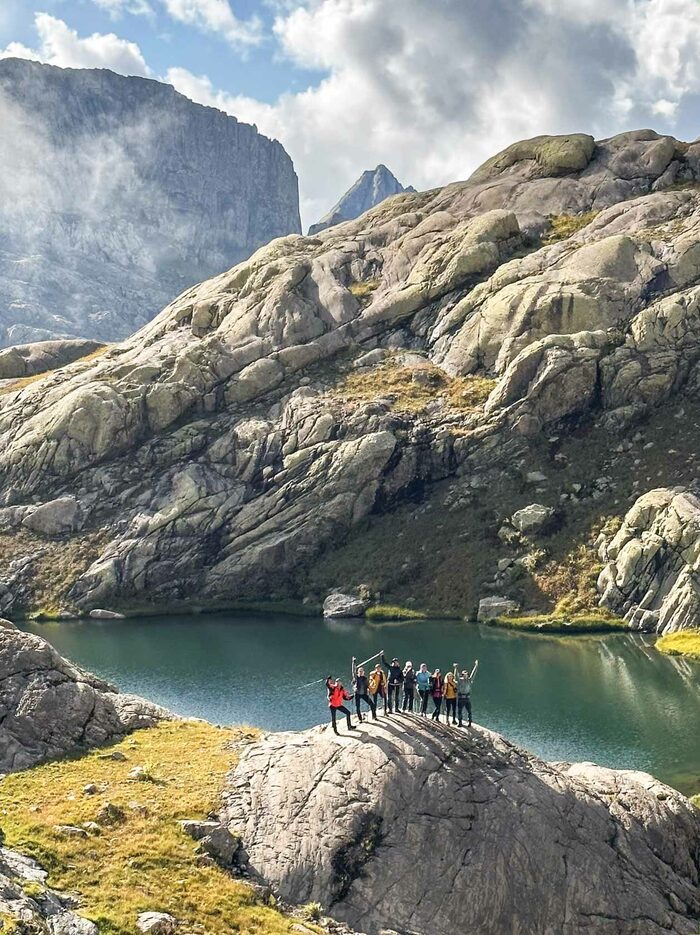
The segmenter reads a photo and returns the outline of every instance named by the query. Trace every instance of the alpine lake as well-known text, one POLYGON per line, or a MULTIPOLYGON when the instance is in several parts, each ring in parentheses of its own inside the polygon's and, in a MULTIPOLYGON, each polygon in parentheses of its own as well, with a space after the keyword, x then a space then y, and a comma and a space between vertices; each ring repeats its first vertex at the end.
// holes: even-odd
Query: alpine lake
POLYGON ((463 668, 480 659, 473 692, 474 720, 549 761, 591 761, 609 767, 644 770, 688 794, 700 793, 700 664, 656 652, 653 637, 636 634, 561 636, 520 633, 458 621, 424 620, 401 623, 372 623, 364 621, 331 621, 278 614, 222 613, 209 615, 162 616, 103 621, 29 622, 24 628, 49 640, 64 656, 127 691, 145 696, 182 715, 200 717, 219 724, 249 724, 272 730, 302 729, 327 721, 327 704, 323 681, 329 673, 350 684, 352 656, 361 661, 384 649, 389 656, 447 670, 455 661, 463 668))

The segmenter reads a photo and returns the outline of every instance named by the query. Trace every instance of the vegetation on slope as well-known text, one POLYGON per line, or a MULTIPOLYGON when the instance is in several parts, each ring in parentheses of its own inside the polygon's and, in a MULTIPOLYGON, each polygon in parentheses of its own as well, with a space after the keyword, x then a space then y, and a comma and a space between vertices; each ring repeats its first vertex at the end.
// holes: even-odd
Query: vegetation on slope
POLYGON ((396 605, 381 605, 377 604, 369 607, 365 612, 365 617, 370 620, 414 620, 425 619, 429 616, 427 613, 409 608, 396 605))
POLYGON ((498 617, 487 622, 488 625, 505 627, 511 629, 524 631, 569 634, 597 633, 628 629, 625 621, 604 613, 585 615, 576 615, 564 616, 554 613, 541 615, 498 617))
POLYGON ((591 211, 577 215, 565 214, 553 216, 549 218, 551 226, 549 233, 542 239, 542 243, 546 245, 552 244, 567 239, 593 221, 598 214, 598 211, 591 211))
POLYGON ((495 380, 477 376, 452 378, 439 368, 427 363, 419 369, 398 365, 390 358, 386 363, 368 372, 354 372, 347 375, 333 388, 330 395, 352 404, 360 404, 384 397, 390 398, 395 409, 416 412, 422 411, 431 403, 442 399, 450 408, 460 411, 476 411, 483 405, 496 384, 495 380))
POLYGON ((672 655, 680 655, 689 657, 693 659, 700 660, 700 629, 689 629, 666 634, 658 639, 655 645, 659 651, 672 655))
POLYGON ((248 935, 276 935, 290 932, 292 921, 271 907, 260 904, 253 889, 214 866, 198 865, 194 842, 181 829, 177 819, 204 818, 217 807, 226 772, 236 763, 235 744, 252 740, 258 735, 249 729, 223 729, 201 722, 172 722, 134 734, 117 745, 7 776, 2 782, 0 821, 8 846, 35 857, 49 873, 48 886, 81 894, 81 913, 98 924, 102 933, 117 935, 136 932, 135 921, 140 912, 150 910, 169 912, 181 922, 183 932, 221 935, 239 932, 248 935), (88 837, 62 835, 55 830, 60 825, 80 826, 95 821, 107 802, 113 804, 114 821, 101 823, 99 832, 90 825, 88 837), (127 777, 136 764, 146 767, 149 781, 136 782, 127 777), (97 794, 87 794, 84 790, 89 783, 97 785, 97 794), (114 752, 126 755, 126 761, 112 759, 114 752))

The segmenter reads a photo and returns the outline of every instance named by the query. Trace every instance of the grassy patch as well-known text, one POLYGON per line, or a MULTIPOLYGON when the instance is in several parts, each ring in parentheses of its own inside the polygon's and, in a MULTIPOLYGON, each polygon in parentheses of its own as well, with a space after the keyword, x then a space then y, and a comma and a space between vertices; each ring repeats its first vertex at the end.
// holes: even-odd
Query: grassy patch
POLYGON ((45 550, 32 564, 28 573, 31 595, 28 604, 18 609, 19 613, 29 616, 40 615, 47 620, 56 617, 60 609, 68 603, 66 595, 72 585, 96 559, 109 540, 109 534, 105 531, 77 534, 67 539, 47 539, 22 528, 17 532, 0 535, 0 574, 14 558, 41 550, 45 550))
POLYGON ((680 655, 687 656, 693 659, 700 660, 700 629, 690 629, 670 633, 660 637, 655 644, 658 650, 670 655, 680 655))
POLYGON ((365 612, 365 618, 372 620, 409 620, 428 619, 428 614, 405 607, 394 605, 375 605, 368 608, 365 612))
POLYGON ((690 798, 691 803, 697 808, 700 809, 700 795, 695 795, 690 798))
POLYGON ((499 617, 485 622, 487 625, 503 627, 516 630, 568 634, 597 633, 618 631, 627 628, 625 621, 605 614, 577 615, 566 617, 554 614, 550 615, 542 615, 499 617))
MULTIPOLYGON (((608 537, 612 536, 620 527, 622 520, 620 516, 605 516, 598 519, 586 533, 584 541, 576 545, 563 555, 548 560, 532 573, 533 581, 539 590, 553 606, 553 613, 560 617, 587 614, 596 607, 599 599, 596 583, 602 567, 595 545, 598 535, 602 532, 608 537)), ((608 612, 596 609, 592 616, 605 616, 608 612)))
POLYGON ((272 935, 290 932, 291 920, 258 902, 252 890, 216 867, 196 865, 195 844, 177 825, 178 818, 203 818, 219 805, 219 795, 226 773, 236 762, 234 742, 254 739, 257 732, 216 728, 208 724, 179 722, 139 732, 115 746, 10 775, 3 780, 0 819, 9 846, 36 857, 49 872, 48 886, 82 894, 81 913, 98 923, 101 932, 116 935, 135 932, 135 919, 142 910, 167 911, 181 921, 183 932, 229 935, 233 932, 272 935), (78 825, 93 820, 107 801, 124 811, 126 821, 102 825, 101 833, 84 838, 59 836, 53 829, 60 824, 78 825), (129 769, 149 761, 161 782, 141 783, 128 780, 129 769), (103 791, 90 796, 81 791, 90 782, 103 791), (117 749, 129 758, 119 763, 108 756, 117 749))
POLYGON ((368 304, 371 299, 372 294, 376 291, 380 284, 380 279, 366 279, 368 280, 357 281, 350 284, 348 288, 352 295, 359 300, 361 304, 368 304))
POLYGON ((495 380, 477 376, 452 378, 438 368, 431 365, 418 369, 398 366, 390 360, 368 373, 350 373, 331 391, 331 395, 351 404, 360 404, 384 397, 391 398, 394 408, 419 413, 430 403, 441 398, 452 409, 462 411, 476 411, 481 408, 496 384, 495 380))
POLYGON ((4 396, 18 391, 42 379, 52 371, 45 371, 38 374, 17 379, 0 388, 0 396, 4 396))
POLYGON ((599 212, 595 211, 591 211, 577 215, 565 214, 552 216, 549 218, 551 226, 549 233, 542 238, 542 243, 546 245, 552 244, 567 239, 593 221, 599 212))

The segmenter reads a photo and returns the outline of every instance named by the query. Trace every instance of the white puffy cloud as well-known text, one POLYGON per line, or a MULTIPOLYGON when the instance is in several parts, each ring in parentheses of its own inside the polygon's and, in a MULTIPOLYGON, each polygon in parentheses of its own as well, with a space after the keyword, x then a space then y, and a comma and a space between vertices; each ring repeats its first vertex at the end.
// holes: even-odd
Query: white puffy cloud
POLYGON ((163 0, 166 10, 175 20, 221 36, 234 45, 258 44, 262 39, 262 24, 256 16, 248 20, 241 20, 236 16, 227 0, 163 0))
POLYGON ((272 105, 216 90, 206 77, 172 68, 166 78, 190 98, 221 108, 257 125, 262 132, 280 139, 292 156, 299 173, 305 222, 321 215, 363 170, 385 161, 403 183, 425 188, 467 176, 480 162, 513 140, 542 133, 585 131, 601 137, 636 126, 657 125, 660 130, 687 130, 674 124, 691 94, 700 94, 700 4, 695 0, 489 0, 400 0, 305 0, 291 8, 280 4, 273 29, 281 54, 299 67, 320 70, 320 82, 300 92, 283 94, 272 105))
POLYGON ((15 57, 27 58, 63 67, 84 68, 108 68, 123 74, 146 76, 151 74, 138 45, 111 33, 106 34, 94 33, 88 36, 81 37, 63 21, 46 13, 36 13, 34 21, 39 43, 35 50, 17 43, 10 43, 4 50, 0 50, 0 58, 15 57))

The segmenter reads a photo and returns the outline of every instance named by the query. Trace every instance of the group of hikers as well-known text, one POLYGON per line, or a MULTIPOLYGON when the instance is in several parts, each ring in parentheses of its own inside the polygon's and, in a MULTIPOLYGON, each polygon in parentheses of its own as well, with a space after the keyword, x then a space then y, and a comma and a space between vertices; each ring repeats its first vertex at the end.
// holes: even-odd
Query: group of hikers
POLYGON ((432 719, 439 722, 444 701, 446 722, 462 727, 466 712, 467 726, 472 725, 472 712, 471 695, 473 682, 478 668, 478 659, 474 663, 471 671, 464 669, 460 671, 457 663, 453 663, 453 669, 443 674, 438 667, 431 674, 425 662, 416 670, 410 660, 403 667, 395 656, 389 664, 382 650, 363 664, 357 665, 354 657, 352 661, 352 693, 347 691, 340 679, 328 676, 325 682, 333 730, 337 733, 337 715, 345 715, 349 731, 354 729, 350 711, 343 702, 354 699, 357 718, 362 723, 361 702, 365 702, 371 713, 372 719, 376 720, 379 701, 383 701, 384 715, 414 712, 426 718, 429 700, 433 701, 432 719), (365 665, 380 656, 374 668, 367 671, 365 665))

